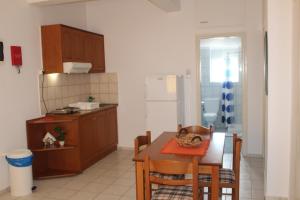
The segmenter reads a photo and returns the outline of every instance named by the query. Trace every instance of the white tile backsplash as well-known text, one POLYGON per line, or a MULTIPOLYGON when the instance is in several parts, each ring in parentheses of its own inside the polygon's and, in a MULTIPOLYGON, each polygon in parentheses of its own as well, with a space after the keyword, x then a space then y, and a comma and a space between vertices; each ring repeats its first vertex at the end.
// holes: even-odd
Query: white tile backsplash
POLYGON ((92 89, 91 90, 91 95, 98 99, 103 103, 118 103, 118 78, 116 73, 110 73, 106 74, 93 74, 91 78, 92 82, 93 82, 91 85, 92 89))
MULTIPOLYGON (((41 75, 39 77, 39 82, 40 94, 42 93, 43 88, 43 95, 48 112, 63 107, 68 106, 68 104, 80 101, 87 101, 88 96, 93 96, 95 100, 101 103, 118 103, 118 77, 116 73, 97 73, 93 74, 55 74, 41 75)), ((42 95, 40 95, 41 99, 41 113, 44 114, 46 113, 46 109, 43 102, 42 95)))

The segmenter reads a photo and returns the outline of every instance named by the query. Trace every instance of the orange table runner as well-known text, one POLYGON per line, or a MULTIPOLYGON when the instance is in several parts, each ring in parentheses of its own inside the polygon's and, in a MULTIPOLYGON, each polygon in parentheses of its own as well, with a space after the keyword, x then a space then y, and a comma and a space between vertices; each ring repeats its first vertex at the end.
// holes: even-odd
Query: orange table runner
POLYGON ((203 140, 200 145, 199 147, 195 147, 191 148, 183 147, 179 146, 175 139, 176 138, 173 138, 167 143, 165 145, 161 150, 160 153, 165 154, 171 154, 186 155, 199 156, 203 156, 205 155, 210 143, 210 140, 203 140))

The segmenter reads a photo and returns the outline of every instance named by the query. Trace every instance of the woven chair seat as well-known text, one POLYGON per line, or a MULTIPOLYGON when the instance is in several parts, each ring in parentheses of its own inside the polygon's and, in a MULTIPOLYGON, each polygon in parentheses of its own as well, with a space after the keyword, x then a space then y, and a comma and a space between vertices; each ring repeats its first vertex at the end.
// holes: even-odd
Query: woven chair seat
MULTIPOLYGON (((223 169, 223 168, 219 170, 220 185, 221 184, 231 184, 235 182, 235 175, 233 171, 234 170, 228 169, 223 169)), ((212 180, 211 175, 204 174, 200 174, 199 177, 199 182, 202 183, 206 183, 210 184, 212 180)))
MULTIPOLYGON (((183 175, 181 175, 173 174, 175 175, 163 174, 155 172, 151 172, 150 175, 153 176, 165 179, 173 180, 177 180, 184 179, 185 177, 184 173, 183 175)), ((158 189, 160 186, 156 184, 152 184, 152 189, 153 191, 158 189)))
POLYGON ((157 190, 156 190, 152 196, 152 200, 192 200, 193 198, 193 196, 192 187, 186 186, 162 186, 157 190))

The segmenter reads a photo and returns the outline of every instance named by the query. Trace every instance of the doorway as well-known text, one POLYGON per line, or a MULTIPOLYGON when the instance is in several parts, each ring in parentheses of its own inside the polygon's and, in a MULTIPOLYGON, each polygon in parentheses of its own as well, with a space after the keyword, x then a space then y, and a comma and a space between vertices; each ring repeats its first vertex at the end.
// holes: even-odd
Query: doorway
POLYGON ((243 48, 242 37, 238 36, 229 36, 221 37, 215 37, 201 38, 199 41, 199 50, 200 55, 199 64, 199 76, 200 86, 199 90, 200 96, 198 104, 199 105, 201 124, 205 126, 208 126, 212 125, 216 131, 222 132, 226 132, 226 136, 225 153, 232 153, 232 146, 231 137, 233 133, 238 133, 241 137, 243 134, 243 75, 244 70, 243 48))

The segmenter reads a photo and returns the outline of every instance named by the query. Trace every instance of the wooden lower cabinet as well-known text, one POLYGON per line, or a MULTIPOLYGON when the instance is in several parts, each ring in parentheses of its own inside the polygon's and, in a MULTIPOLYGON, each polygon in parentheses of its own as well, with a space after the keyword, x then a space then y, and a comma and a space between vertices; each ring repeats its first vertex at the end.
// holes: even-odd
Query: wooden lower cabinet
POLYGON ((106 114, 105 118, 106 130, 108 132, 106 142, 106 144, 108 147, 116 143, 117 142, 118 144, 118 138, 116 132, 117 134, 117 116, 116 109, 110 109, 112 110, 108 110, 105 114, 106 114))
POLYGON ((80 133, 80 142, 81 156, 80 154, 83 168, 87 168, 92 162, 96 156, 96 137, 98 133, 97 129, 97 119, 95 115, 95 114, 92 115, 84 116, 79 119, 79 125, 80 133))
POLYGON ((33 172, 34 178, 45 178, 65 176, 74 175, 79 173, 110 153, 116 150, 118 142, 117 115, 117 111, 116 106, 83 114, 63 115, 61 116, 53 115, 27 121, 27 134, 28 148, 34 153, 33 172), (61 127, 66 131, 65 147, 43 148, 42 139, 47 132, 53 132, 53 129, 58 126, 61 127))
POLYGON ((115 149, 118 142, 117 135, 117 127, 116 114, 117 114, 116 109, 110 109, 103 112, 95 113, 90 115, 81 117, 79 121, 80 125, 80 132, 86 134, 82 134, 80 138, 80 145, 82 150, 81 155, 82 164, 84 169, 88 167, 92 164, 96 162, 108 153, 115 149))

